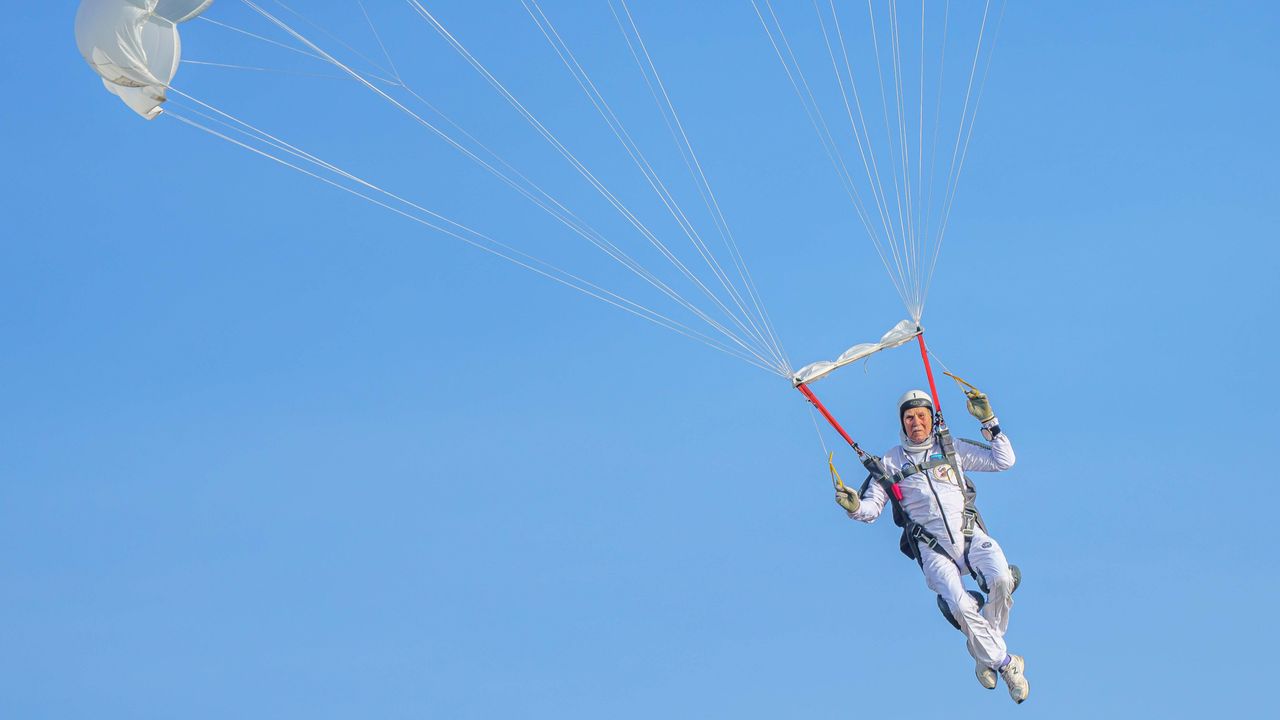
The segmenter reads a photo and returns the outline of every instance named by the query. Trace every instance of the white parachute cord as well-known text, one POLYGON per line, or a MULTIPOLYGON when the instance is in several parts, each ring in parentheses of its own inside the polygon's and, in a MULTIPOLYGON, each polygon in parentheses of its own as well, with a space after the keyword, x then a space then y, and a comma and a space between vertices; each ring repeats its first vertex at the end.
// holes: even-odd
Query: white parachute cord
MULTIPOLYGON (((407 0, 408 4, 464 59, 555 149, 654 247, 688 280, 696 286, 736 325, 750 336, 750 330, 698 276, 694 273, 633 213, 561 142, 440 22, 417 0, 407 0)), ((769 352, 764 348, 756 348, 753 352, 769 352)), ((737 341, 745 345, 745 341, 735 337, 737 341)))
MULTIPOLYGON (((535 0, 521 0, 526 10, 541 32, 639 170, 701 257, 746 320, 750 336, 765 348, 770 348, 770 343, 755 321, 735 287, 688 217, 591 79, 535 0)), ((786 365, 779 356, 777 362, 779 366, 786 365)))
MULTIPOLYGON (((541 265, 571 278, 598 291, 662 319, 663 326, 674 325, 671 329, 692 338, 715 345, 717 342, 679 322, 663 316, 659 313, 572 274, 536 257, 487 237, 473 230, 369 183, 335 166, 293 146, 239 119, 175 89, 170 88, 176 93, 242 126, 237 128, 222 120, 193 109, 196 113, 263 143, 271 146, 366 187, 460 229, 482 238, 486 241, 502 247, 504 251, 522 257, 527 261, 541 265)), ((738 354, 744 359, 749 359, 745 353, 735 350, 733 354, 738 354)))
MULTIPOLYGON (((268 12, 251 0, 241 0, 244 4, 323 57, 334 66, 340 69, 447 142, 453 147, 541 207, 546 208, 525 189, 512 181, 498 170, 434 125, 426 120, 399 101, 371 83, 361 74, 329 54, 282 20, 268 12)), ((659 286, 662 291, 681 304, 736 345, 758 357, 764 362, 768 362, 758 351, 750 346, 741 338, 672 290, 668 291, 659 286)), ((569 224, 571 229, 578 230, 575 226, 569 224)), ((553 213, 553 217, 561 217, 553 213)))
POLYGON ((395 76, 398 84, 403 85, 403 81, 397 67, 370 16, 363 0, 356 0, 366 21, 367 24, 375 38, 392 72, 395 76))
MULTIPOLYGON (((916 250, 916 234, 913 221, 914 217, 910 165, 909 123, 905 109, 905 93, 904 89, 901 34, 896 0, 889 1, 890 34, 890 45, 892 56, 893 83, 902 170, 903 188, 902 204, 905 209, 905 232, 903 237, 906 244, 906 254, 910 276, 914 280, 917 274, 915 268, 920 264, 916 250)), ((917 304, 919 299, 918 282, 915 282, 917 298, 917 304)))
MULTIPOLYGON (((200 15, 195 19, 251 38, 270 45, 330 64, 324 57, 272 39, 256 33, 200 15)), ((391 85, 399 85, 398 82, 373 73, 365 72, 367 76, 391 85)), ((245 69, 260 69, 231 65, 222 65, 223 67, 245 69)), ((219 65, 218 63, 200 63, 184 59, 180 62, 190 62, 194 64, 219 65)), ((315 75, 315 77, 331 77, 341 79, 349 79, 345 77, 325 75, 315 75)), ((308 73, 289 73, 306 75, 308 73)), ((288 71, 279 70, 283 73, 288 71)))
MULTIPOLYGON (((942 220, 929 271, 923 290, 922 306, 927 299, 928 293, 948 224, 952 206, 954 202, 960 175, 964 165, 977 116, 989 74, 1005 11, 1007 7, 1007 0, 1002 0, 1000 13, 988 53, 983 75, 965 137, 963 149, 952 185, 950 197, 945 207, 945 214, 942 220)), ((981 32, 978 43, 981 50, 981 32)), ((977 53, 975 53, 975 68, 977 61, 977 53)), ((984 11, 984 29, 986 15, 984 11)), ((987 0, 988 7, 991 0, 987 0)))
POLYGON ((774 27, 771 28, 755 0, 751 0, 753 8, 806 114, 845 191, 869 234, 876 234, 850 173, 818 102, 793 51, 780 22, 769 0, 764 0, 774 27), (773 36, 776 28, 777 37, 773 36), (783 54, 784 46, 787 52, 783 54))
POLYGON ((816 134, 869 237, 873 242, 895 289, 906 305, 907 301, 905 290, 899 283, 895 274, 880 248, 878 233, 867 212, 841 154, 827 126, 825 119, 794 54, 769 0, 764 0, 779 37, 775 39, 774 32, 755 1, 751 0, 755 12, 816 134), (790 63, 783 53, 784 45, 791 58, 790 63))
MULTIPOLYGON (((648 161, 596 86, 535 0, 524 0, 525 6, 542 32, 593 104, 658 194, 697 249, 699 253, 754 331, 753 336, 773 354, 779 367, 789 369, 789 362, 779 348, 775 337, 765 330, 767 325, 759 314, 753 315, 747 307, 739 291, 717 259, 648 161)), ((664 112, 664 119, 670 131, 671 125, 664 112)), ((685 164, 689 168, 689 160, 684 156, 685 164)), ((683 158, 684 149, 680 148, 683 158)), ((707 202, 705 193, 702 198, 707 202)), ((649 83, 647 75, 644 80, 649 83)), ((698 191, 703 194, 701 186, 698 191)))
MULTIPOLYGON (((898 176, 898 156, 900 152, 893 138, 892 124, 889 117, 889 101, 886 93, 877 25, 872 0, 867 0, 873 50, 879 83, 878 82, 882 103, 882 115, 887 143, 893 160, 889 165, 894 193, 895 205, 898 217, 899 241, 901 252, 906 253, 906 228, 903 216, 903 193, 898 176)), ((914 315, 918 315, 910 299, 907 304, 907 309, 914 315)), ((909 275, 904 275, 902 279, 904 285, 908 285, 909 275)))
MULTIPOLYGON (((911 187, 912 194, 909 204, 911 211, 908 219, 912 228, 913 265, 915 274, 913 279, 917 288, 921 286, 925 253, 924 246, 925 239, 918 221, 919 209, 922 204, 923 188, 923 158, 925 150, 923 143, 923 104, 924 68, 923 56, 924 52, 925 7, 922 3, 921 10, 920 61, 919 95, 917 109, 917 143, 914 147, 917 167, 917 183, 911 187)), ((900 28, 899 33, 900 50, 902 46, 902 33, 900 28)), ((904 75, 904 94, 910 88, 906 88, 904 75)), ((904 107, 909 108, 909 103, 904 103, 904 107)), ((909 126, 904 130, 909 133, 909 126)))
MULTIPOLYGON (((407 200, 391 194, 304 151, 297 148, 274 136, 175 88, 169 88, 175 93, 251 131, 259 141, 269 144, 288 153, 324 168, 329 171, 353 181, 448 223, 457 224, 452 221, 429 210, 417 206, 407 200)), ((504 247, 509 252, 520 255, 530 261, 539 263, 550 267, 554 266, 531 255, 510 247, 504 247)), ((751 352, 750 348, 744 348, 747 352, 752 354, 762 362, 766 362, 764 358, 751 352)), ((669 321, 678 324, 701 337, 706 337, 673 320, 669 321)), ((643 306, 615 295, 619 299, 643 308, 643 306)), ((569 221, 564 223, 572 230, 578 231, 569 221)), ((596 286, 597 291, 613 295, 608 291, 596 286)), ((494 240, 486 238, 490 242, 501 244, 494 240)), ((472 233, 476 232, 460 225, 472 233)), ((644 307, 646 311, 657 313, 644 307)), ((558 272, 568 273, 557 268, 558 272)), ((671 299, 679 300, 678 296, 671 299)))
MULTIPOLYGON (((872 191, 877 200, 877 205, 889 242, 889 248, 897 273, 894 279, 893 270, 889 271, 897 286, 902 288, 899 292, 905 305, 909 304, 909 286, 906 281, 907 273, 904 267, 905 255, 901 246, 904 242, 897 234, 892 221, 893 212, 890 208, 870 134, 870 129, 863 113, 861 102, 838 15, 833 0, 830 4, 832 20, 840 47, 850 87, 849 92, 845 92, 844 79, 840 74, 822 13, 816 12, 827 50, 832 62, 850 123, 855 129, 855 136, 872 191), (859 140, 848 99, 852 93, 862 125, 862 138, 859 140), (866 153, 862 152, 862 140, 866 142, 866 153), (868 167, 868 155, 871 161, 868 167)), ((894 159, 890 158, 890 168, 894 159)), ((884 254, 878 246, 877 251, 884 254)), ((815 12, 818 5, 815 0, 815 12)))
POLYGON ((816 416, 816 412, 810 404, 809 413, 822 448, 824 455, 829 454, 829 450, 825 443, 825 439, 822 433, 820 424, 817 421, 816 416))
POLYGON ((260 41, 289 51, 325 62, 324 58, 318 55, 286 44, 229 24, 215 20, 204 15, 194 18, 198 21, 205 22, 249 37, 260 41))
POLYGON ((335 34, 285 3, 281 0, 271 0, 274 4, 282 8, 343 47, 385 75, 395 75, 395 72, 384 67, 379 63, 357 49, 335 34))
POLYGON ((543 210, 564 224, 581 237, 597 247, 601 251, 653 286, 682 307, 723 333, 729 332, 707 316, 700 308, 681 296, 667 284, 584 221, 571 210, 450 118, 406 84, 402 86, 403 90, 420 102, 497 163, 526 186, 527 190, 495 170, 497 176, 543 210))
POLYGON ((484 162, 476 161, 497 177, 601 251, 653 286, 669 298, 723 333, 727 331, 706 316, 698 307, 679 295, 676 291, 585 222, 570 209, 474 136, 405 83, 401 88, 502 167, 505 172, 490 167, 484 162), (512 180, 510 176, 517 178, 519 182, 512 180))
POLYGON ((807 113, 816 132, 860 218, 873 239, 878 236, 870 220, 860 193, 827 120, 773 6, 770 0, 763 0, 773 24, 772 30, 754 0, 752 4, 791 83, 807 113), (772 36, 775 28, 778 38, 772 36), (786 49, 786 57, 782 53, 782 49, 786 49), (782 43, 779 48, 778 39, 782 43))
POLYGON ((929 238, 933 237, 931 230, 933 219, 933 207, 934 189, 936 185, 937 152, 941 125, 941 115, 945 69, 946 48, 949 28, 949 0, 944 5, 944 13, 939 68, 935 106, 935 114, 930 152, 930 162, 929 183, 927 197, 923 210, 924 216, 924 226, 922 234, 927 244, 929 238))
POLYGON ((631 38, 615 8, 614 3, 610 0, 610 9, 637 64, 649 90, 660 110, 664 109, 664 102, 659 101, 655 85, 665 103, 664 120, 691 175, 702 199, 713 219, 757 314, 761 320, 771 344, 785 367, 791 368, 790 359, 772 322, 757 287, 706 174, 672 100, 650 54, 626 0, 618 0, 646 63, 642 64, 631 38), (643 67, 648 65, 648 73, 643 67), (649 80, 651 74, 654 82, 649 80))
POLYGON ((958 178, 957 169, 970 103, 973 97, 973 88, 980 57, 991 0, 986 0, 984 7, 984 12, 975 49, 971 66, 971 71, 967 82, 964 102, 962 107, 952 156, 946 182, 944 186, 945 192, 943 200, 943 220, 939 228, 939 238, 945 233, 945 219, 948 213, 954 193, 955 182, 958 178))
POLYGON ((353 188, 349 187, 187 118, 169 109, 165 114, 183 123, 338 189, 479 249, 568 287, 658 325, 674 331, 774 374, 779 374, 777 369, 715 341, 633 301, 601 289, 597 286, 555 266, 513 249, 482 234, 368 183, 360 182, 386 196, 438 219, 458 229, 453 230, 415 215, 353 188), (465 236, 462 232, 468 233, 484 242, 465 236), (533 262, 521 261, 520 256, 528 258, 533 262))
POLYGON ((181 59, 180 63, 184 65, 203 66, 217 68, 296 76, 324 79, 335 79, 349 82, 349 77, 338 75, 289 70, 278 68, 272 68, 186 59, 181 59))
POLYGON ((845 76, 841 75, 822 12, 814 0, 815 10, 837 81, 845 108, 876 205, 897 273, 888 264, 883 249, 875 235, 870 238, 904 304, 908 304, 906 285, 900 278, 905 278, 902 265, 903 260, 898 250, 897 243, 893 242, 894 230, 890 218, 891 214, 870 135, 870 129, 865 117, 839 19, 833 0, 830 3, 832 22, 840 46, 850 90, 845 89, 845 76), (848 101, 851 94, 859 117, 856 121, 848 101), (857 122, 861 120, 861 133, 857 122))
POLYGON ((914 224, 916 231, 917 243, 923 242, 924 238, 922 223, 920 212, 924 205, 922 201, 925 193, 923 169, 923 160, 925 152, 925 147, 923 142, 924 134, 924 110, 925 100, 926 68, 925 55, 927 10, 926 5, 926 0, 921 0, 920 13, 919 63, 920 69, 918 84, 917 150, 916 154, 917 162, 917 200, 914 224))
POLYGON ((930 348, 928 351, 930 357, 938 362, 945 372, 953 374, 950 369, 942 359, 930 348))
MULTIPOLYGON (((752 336, 750 331, 732 311, 708 288, 652 233, 606 188, 552 134, 476 59, 437 19, 418 2, 410 2, 411 6, 465 59, 541 134, 603 195, 675 266, 689 279, 700 287, 707 296, 713 300, 738 326, 752 336)), ((758 343, 760 338, 754 338, 758 343)))
POLYGON ((830 458, 832 454, 825 443, 825 439, 821 429, 821 427, 816 418, 817 416, 816 412, 811 404, 809 404, 808 411, 824 455, 830 458))

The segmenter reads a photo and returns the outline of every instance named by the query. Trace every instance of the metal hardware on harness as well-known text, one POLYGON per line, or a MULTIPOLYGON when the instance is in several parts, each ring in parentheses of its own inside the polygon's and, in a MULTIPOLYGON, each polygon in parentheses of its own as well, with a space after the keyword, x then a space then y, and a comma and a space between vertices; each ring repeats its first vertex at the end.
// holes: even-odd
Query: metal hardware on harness
POLYGON ((941 552, 939 546, 940 542, 937 537, 928 531, 921 525, 913 523, 910 534, 912 540, 924 542, 930 549, 941 552))
POLYGON ((964 537, 970 538, 974 535, 974 531, 977 523, 977 511, 966 508, 962 514, 963 518, 961 532, 964 537))

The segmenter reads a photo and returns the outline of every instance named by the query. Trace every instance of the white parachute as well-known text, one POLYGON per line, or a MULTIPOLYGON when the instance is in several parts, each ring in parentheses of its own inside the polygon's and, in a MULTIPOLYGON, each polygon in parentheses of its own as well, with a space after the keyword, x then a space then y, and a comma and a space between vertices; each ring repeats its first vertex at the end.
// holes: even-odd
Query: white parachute
POLYGON ((195 18, 210 6, 214 0, 83 0, 77 12, 75 30, 77 45, 83 58, 101 78, 107 90, 117 95, 132 109, 146 119, 153 119, 161 113, 161 105, 167 101, 166 92, 178 69, 181 57, 181 44, 177 25, 195 18))

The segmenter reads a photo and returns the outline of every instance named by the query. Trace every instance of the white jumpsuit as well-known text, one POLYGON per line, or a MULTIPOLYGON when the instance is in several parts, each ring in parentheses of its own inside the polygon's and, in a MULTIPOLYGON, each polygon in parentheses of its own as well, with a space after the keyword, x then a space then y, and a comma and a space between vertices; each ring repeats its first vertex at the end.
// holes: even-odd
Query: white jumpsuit
MULTIPOLYGON (((902 506, 912 520, 922 525, 940 541, 938 548, 949 554, 944 555, 922 543, 917 546, 928 587, 947 602, 966 636, 969 652, 979 664, 989 667, 998 666, 1008 654, 1004 639, 1012 603, 1013 578, 1003 552, 998 543, 979 528, 974 529, 966 564, 962 527, 964 506, 963 479, 957 477, 947 464, 905 477, 899 484, 903 495, 902 506), (976 601, 964 590, 962 574, 972 568, 989 588, 987 604, 980 613, 976 601)), ((956 438, 954 445, 961 471, 1002 471, 1014 466, 1015 456, 1008 437, 1001 433, 987 446, 956 438)), ((862 495, 860 508, 848 517, 869 523, 876 519, 889 501, 888 493, 878 483, 871 483, 862 495)), ((931 449, 911 454, 899 444, 884 455, 883 462, 889 472, 896 472, 909 462, 921 463, 930 458, 943 459, 941 447, 935 439, 931 449)), ((983 424, 988 428, 999 424, 995 418, 983 424)))

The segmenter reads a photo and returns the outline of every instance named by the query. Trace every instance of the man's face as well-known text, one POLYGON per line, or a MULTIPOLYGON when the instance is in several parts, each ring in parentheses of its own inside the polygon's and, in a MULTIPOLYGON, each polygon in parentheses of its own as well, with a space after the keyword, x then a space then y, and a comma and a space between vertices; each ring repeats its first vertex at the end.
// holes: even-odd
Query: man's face
POLYGON ((932 429, 932 413, 927 407, 918 407, 907 410, 903 417, 903 427, 908 438, 914 443, 921 443, 930 436, 932 429))

